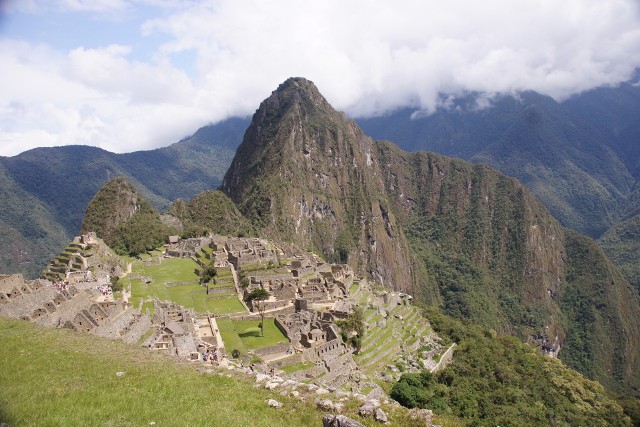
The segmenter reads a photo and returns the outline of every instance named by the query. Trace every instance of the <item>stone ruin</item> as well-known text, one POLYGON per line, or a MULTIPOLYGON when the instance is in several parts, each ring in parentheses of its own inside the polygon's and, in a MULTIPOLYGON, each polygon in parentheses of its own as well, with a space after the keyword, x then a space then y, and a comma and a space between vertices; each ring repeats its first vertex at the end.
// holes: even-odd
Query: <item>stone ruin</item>
POLYGON ((114 339, 120 339, 129 343, 135 343, 145 334, 151 325, 149 317, 142 315, 125 302, 99 301, 102 292, 90 286, 69 285, 61 287, 42 279, 27 281, 19 274, 9 276, 0 276, 0 316, 31 321, 48 327, 63 327, 114 339))
MULTIPOLYGON (((291 262, 287 269, 278 274, 267 271, 251 272, 249 285, 243 290, 244 298, 257 288, 262 288, 268 291, 271 297, 268 301, 258 303, 265 306, 266 311, 291 306, 296 299, 302 299, 319 304, 331 304, 336 301, 349 297, 349 288, 354 282, 354 273, 348 265, 327 264, 315 259, 299 257, 291 262)), ((258 302, 254 301, 250 307, 251 311, 256 311, 258 302)))
POLYGON ((333 387, 338 387, 350 379, 352 374, 357 368, 352 356, 352 349, 348 348, 342 341, 339 330, 335 323, 336 319, 332 313, 327 311, 321 312, 309 309, 307 300, 298 299, 295 304, 295 312, 287 314, 276 314, 275 319, 275 324, 290 341, 294 350, 301 354, 301 360, 316 364, 315 374, 323 375, 322 382, 333 387))

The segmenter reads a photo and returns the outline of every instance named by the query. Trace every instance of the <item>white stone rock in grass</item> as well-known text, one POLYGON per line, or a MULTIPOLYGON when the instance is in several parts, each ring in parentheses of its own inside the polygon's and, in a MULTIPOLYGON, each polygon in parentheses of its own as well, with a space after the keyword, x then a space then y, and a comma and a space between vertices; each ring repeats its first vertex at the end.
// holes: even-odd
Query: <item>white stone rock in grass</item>
POLYGON ((279 408, 283 407, 282 403, 277 401, 273 399, 270 399, 266 400, 266 402, 270 407, 279 408))

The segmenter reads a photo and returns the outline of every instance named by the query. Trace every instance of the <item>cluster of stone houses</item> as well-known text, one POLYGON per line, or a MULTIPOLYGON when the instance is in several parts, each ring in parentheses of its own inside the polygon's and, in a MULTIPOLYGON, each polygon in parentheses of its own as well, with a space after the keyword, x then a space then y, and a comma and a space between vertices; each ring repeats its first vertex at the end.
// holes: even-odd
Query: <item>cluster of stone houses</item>
POLYGON ((52 327, 63 327, 110 338, 119 339, 131 343, 136 342, 152 326, 149 317, 142 315, 133 309, 130 304, 120 301, 97 301, 102 293, 90 284, 83 287, 77 284, 61 288, 46 280, 40 279, 28 282, 20 275, 0 276, 0 316, 26 320, 52 327))
MULTIPOLYGON (((349 293, 349 287, 353 284, 354 278, 353 272, 349 266, 345 265, 327 264, 315 258, 301 257, 292 261, 284 272, 264 270, 246 273, 249 278, 249 283, 243 290, 245 297, 257 288, 262 288, 268 291, 271 297, 268 301, 259 302, 267 311, 292 305, 295 300, 304 300, 318 304, 329 304, 348 297, 349 293)), ((253 302, 250 308, 255 311, 257 302, 253 302)))

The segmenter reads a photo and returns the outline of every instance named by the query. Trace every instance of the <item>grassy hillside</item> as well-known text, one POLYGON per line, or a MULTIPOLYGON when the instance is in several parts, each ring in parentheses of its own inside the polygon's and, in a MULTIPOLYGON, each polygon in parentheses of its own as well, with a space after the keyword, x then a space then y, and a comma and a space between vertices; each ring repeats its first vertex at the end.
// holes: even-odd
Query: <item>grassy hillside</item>
MULTIPOLYGON (((0 348, 0 422, 13 426, 207 426, 321 426, 324 413, 316 408, 315 400, 318 395, 301 387, 299 398, 283 396, 279 391, 256 387, 255 381, 239 372, 213 368, 209 365, 192 363, 135 346, 65 329, 49 329, 27 322, 0 318, 0 334, 2 341, 0 348), (266 400, 272 398, 284 404, 279 409, 268 407, 266 400)), ((412 419, 407 411, 400 407, 385 406, 391 427, 421 427, 420 421, 412 419)), ((361 418, 356 413, 362 402, 346 399, 343 413, 367 427, 380 426, 373 418, 361 418)), ((239 323, 241 334, 253 335, 253 331, 239 323)))
POLYGON ((279 425, 304 426, 321 424, 321 413, 315 410, 312 403, 299 402, 264 390, 256 389, 246 381, 221 375, 206 375, 197 371, 196 367, 177 359, 125 344, 63 329, 47 329, 22 321, 12 321, 0 318, 0 334, 3 338, 0 348, 0 362, 3 367, 0 377, 0 420, 12 426, 77 425, 108 426, 146 426, 150 425, 229 426, 246 424, 269 427, 279 425), (264 401, 269 398, 275 398, 285 404, 284 408, 278 410, 268 407, 264 401), (125 372, 123 377, 116 376, 116 372, 125 372))

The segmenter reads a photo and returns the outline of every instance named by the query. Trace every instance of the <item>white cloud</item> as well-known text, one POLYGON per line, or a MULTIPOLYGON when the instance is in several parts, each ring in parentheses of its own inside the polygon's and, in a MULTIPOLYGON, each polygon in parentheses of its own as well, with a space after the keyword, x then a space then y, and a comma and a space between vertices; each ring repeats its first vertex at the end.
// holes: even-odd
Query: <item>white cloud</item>
POLYGON ((148 21, 143 29, 148 33, 163 31, 173 39, 162 47, 167 52, 191 49, 198 51, 199 68, 205 79, 207 90, 221 94, 227 102, 237 103, 226 94, 228 88, 244 91, 256 102, 280 81, 291 75, 302 75, 314 80, 337 107, 355 114, 375 114, 410 103, 428 110, 436 109, 439 93, 472 91, 487 92, 510 92, 531 89, 562 99, 574 93, 604 84, 614 84, 629 78, 640 62, 640 19, 638 7, 634 1, 616 0, 606 2, 578 0, 560 2, 549 0, 531 1, 491 0, 485 2, 400 0, 391 4, 385 1, 350 1, 330 0, 303 5, 293 0, 274 2, 228 0, 207 4, 198 4, 174 16, 148 21))
POLYGON ((126 56, 130 51, 129 47, 116 45, 100 49, 74 49, 65 56, 46 47, 4 40, 0 44, 0 79, 3 83, 3 90, 0 94, 0 155, 13 155, 32 147, 77 144, 98 146, 112 151, 121 152, 152 148, 159 145, 167 145, 194 131, 197 127, 210 120, 207 113, 191 105, 191 96, 196 96, 189 80, 183 72, 172 67, 166 63, 146 64, 128 60, 126 56))
POLYGON ((0 96, 0 155, 16 153, 3 142, 13 138, 36 145, 38 138, 58 144, 84 142, 120 152, 169 144, 206 123, 234 115, 251 114, 268 94, 290 75, 312 79, 333 105, 355 116, 379 114, 408 104, 427 112, 447 107, 447 96, 475 92, 486 94, 478 106, 483 107, 494 94, 533 90, 561 99, 596 86, 615 84, 629 79, 640 65, 640 7, 636 0, 519 0, 451 1, 429 0, 339 0, 303 3, 293 0, 221 0, 208 2, 156 0, 61 0, 54 2, 29 1, 22 3, 32 8, 100 12, 143 13, 151 8, 158 12, 140 27, 140 39, 88 49, 79 39, 75 48, 62 51, 33 42, 0 42, 0 79, 4 86, 0 96), (138 56, 140 43, 159 43, 150 59, 138 56), (194 63, 183 64, 184 58, 194 57, 194 63))

